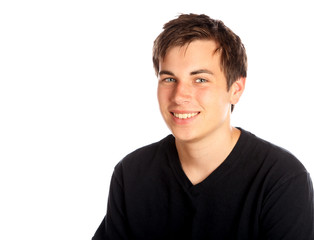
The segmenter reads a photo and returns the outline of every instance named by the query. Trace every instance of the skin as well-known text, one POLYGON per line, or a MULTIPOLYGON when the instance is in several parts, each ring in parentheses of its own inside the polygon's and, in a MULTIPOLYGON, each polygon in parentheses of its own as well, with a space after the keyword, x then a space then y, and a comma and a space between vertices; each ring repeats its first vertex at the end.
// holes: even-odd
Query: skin
POLYGON ((227 91, 227 84, 225 76, 220 67, 220 52, 216 50, 218 46, 213 40, 196 40, 185 46, 170 48, 164 58, 160 61, 159 66, 160 71, 158 77, 158 100, 161 113, 167 125, 175 137, 177 149, 183 170, 187 176, 194 185, 200 183, 218 167, 226 158, 230 153, 235 145, 240 135, 240 130, 232 127, 230 122, 231 112, 231 104, 236 104, 239 100, 244 90, 245 84, 245 78, 239 78, 227 91))

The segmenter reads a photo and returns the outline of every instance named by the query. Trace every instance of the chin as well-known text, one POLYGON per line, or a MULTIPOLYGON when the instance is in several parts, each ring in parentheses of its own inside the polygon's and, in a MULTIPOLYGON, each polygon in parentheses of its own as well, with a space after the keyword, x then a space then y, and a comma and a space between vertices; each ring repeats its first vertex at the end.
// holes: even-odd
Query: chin
POLYGON ((179 130, 175 130, 171 129, 172 134, 173 134, 176 139, 177 140, 181 142, 193 142, 197 140, 198 138, 196 133, 194 132, 196 131, 189 131, 179 130))

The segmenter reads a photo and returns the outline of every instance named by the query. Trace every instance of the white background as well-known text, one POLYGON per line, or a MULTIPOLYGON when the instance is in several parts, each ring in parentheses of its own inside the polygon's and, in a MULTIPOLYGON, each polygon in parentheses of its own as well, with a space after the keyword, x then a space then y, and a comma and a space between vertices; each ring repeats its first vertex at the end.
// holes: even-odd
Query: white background
POLYGON ((0 239, 44 239, 48 240, 75 239, 91 239, 106 212, 108 189, 113 167, 128 153, 139 147, 159 140, 169 133, 160 115, 156 98, 157 82, 151 62, 152 43, 161 30, 164 23, 182 13, 203 13, 221 20, 240 36, 246 47, 249 61, 249 68, 246 90, 233 115, 233 123, 293 152, 313 175, 314 171, 313 156, 314 117, 313 112, 313 74, 314 40, 313 29, 314 17, 310 1, 185 1, 181 0, 171 1, 107 1, 79 0, 29 1, 2 0, 0 4, 0 210, 0 239))

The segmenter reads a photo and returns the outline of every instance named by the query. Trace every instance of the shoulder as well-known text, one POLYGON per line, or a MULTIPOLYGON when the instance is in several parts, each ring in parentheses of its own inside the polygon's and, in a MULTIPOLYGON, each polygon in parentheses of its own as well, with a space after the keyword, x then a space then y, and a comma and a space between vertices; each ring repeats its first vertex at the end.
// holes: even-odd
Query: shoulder
POLYGON ((302 170, 306 170, 302 164, 291 152, 284 148, 272 143, 271 142, 258 137, 251 133, 242 129, 241 129, 244 140, 246 146, 242 146, 249 152, 253 155, 257 157, 263 158, 263 160, 270 164, 275 164, 284 165, 281 167, 289 168, 293 167, 302 170))
POLYGON ((123 171, 132 172, 145 171, 151 166, 157 162, 155 161, 161 162, 165 159, 168 149, 172 146, 174 142, 174 138, 172 135, 168 135, 168 136, 159 141, 142 147, 130 153, 123 158, 115 167, 115 171, 123 171))
POLYGON ((289 151, 270 142, 264 140, 246 131, 242 131, 244 140, 243 148, 247 151, 247 158, 246 163, 249 162, 250 169, 254 169, 253 174, 250 192, 256 191, 259 200, 256 200, 259 204, 257 208, 259 212, 259 217, 263 233, 270 238, 286 235, 294 239, 308 239, 313 233, 313 186, 308 172, 299 160, 289 151))
POLYGON ((276 182, 278 184, 283 183, 300 175, 307 173, 307 171, 299 159, 289 151, 281 147, 270 142, 260 138, 249 132, 242 130, 242 132, 247 141, 247 150, 249 153, 250 158, 254 160, 253 163, 259 166, 259 170, 272 182, 276 182))

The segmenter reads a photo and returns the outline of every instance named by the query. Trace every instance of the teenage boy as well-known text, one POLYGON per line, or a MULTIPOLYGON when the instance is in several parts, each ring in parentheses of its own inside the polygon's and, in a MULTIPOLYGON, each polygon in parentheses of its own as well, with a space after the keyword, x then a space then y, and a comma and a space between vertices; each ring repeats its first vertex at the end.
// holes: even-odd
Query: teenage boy
POLYGON ((285 150, 259 138, 244 129, 232 127, 230 121, 232 111, 244 91, 247 71, 247 59, 245 49, 239 37, 220 21, 212 19, 205 15, 184 14, 164 25, 164 29, 154 42, 153 55, 153 63, 158 79, 158 99, 161 113, 172 134, 158 142, 137 150, 125 157, 115 168, 112 178, 106 215, 92 240, 115 239, 214 239, 221 240, 228 239, 251 240, 255 239, 314 240, 313 188, 309 174, 304 167, 295 157, 285 150))

